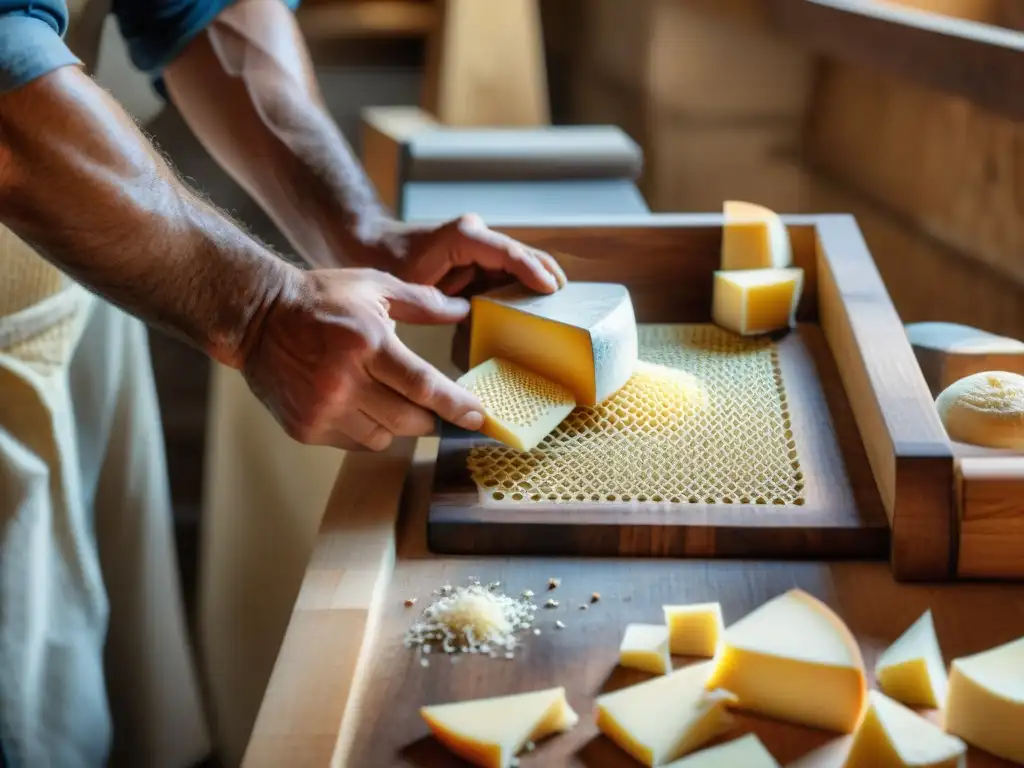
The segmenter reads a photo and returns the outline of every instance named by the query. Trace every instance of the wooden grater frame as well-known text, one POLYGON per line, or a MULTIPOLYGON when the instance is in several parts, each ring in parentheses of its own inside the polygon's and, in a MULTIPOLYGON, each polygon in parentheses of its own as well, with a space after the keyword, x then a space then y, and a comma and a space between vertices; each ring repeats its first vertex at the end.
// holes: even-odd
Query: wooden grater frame
MULTIPOLYGON (((793 264, 805 270, 805 285, 797 316, 798 321, 819 326, 838 375, 888 524, 888 555, 895 578, 906 580, 944 580, 957 576, 959 530, 956 503, 954 454, 902 324, 853 216, 842 214, 783 216, 793 245, 793 264)), ((712 273, 719 265, 723 216, 711 214, 660 214, 616 219, 553 221, 540 225, 493 221, 490 226, 533 246, 557 253, 570 279, 625 283, 629 287, 639 323, 706 322, 710 319, 712 273)), ((428 520, 428 541, 432 551, 468 554, 509 554, 727 557, 764 555, 756 549, 744 551, 741 538, 710 529, 704 537, 692 525, 684 537, 664 537, 659 530, 665 521, 639 515, 628 523, 616 523, 614 542, 576 548, 572 536, 559 544, 556 525, 572 511, 552 510, 551 526, 539 525, 522 529, 531 542, 556 541, 550 545, 526 546, 509 522, 482 508, 466 493, 465 451, 457 445, 467 437, 448 430, 442 438, 428 520)), ((804 536, 791 541, 792 557, 870 557, 870 553, 802 548, 804 536)), ((605 521, 593 520, 584 527, 601 526, 605 521)))

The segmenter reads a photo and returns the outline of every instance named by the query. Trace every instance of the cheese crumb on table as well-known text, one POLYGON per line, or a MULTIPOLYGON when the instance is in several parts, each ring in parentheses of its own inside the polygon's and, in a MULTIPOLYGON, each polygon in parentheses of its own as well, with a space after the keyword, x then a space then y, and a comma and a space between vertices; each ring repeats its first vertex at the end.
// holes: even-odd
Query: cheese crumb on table
POLYGON ((798 268, 719 271, 714 272, 712 292, 712 319, 716 325, 743 336, 759 335, 794 327, 796 323, 796 311, 802 294, 804 279, 803 270, 798 268))
POLYGON ((569 730, 578 723, 579 718, 566 699, 564 687, 558 687, 539 691, 421 707, 420 713, 436 738, 455 754, 472 764, 484 768, 509 768, 515 764, 516 755, 529 744, 535 744, 546 737, 569 730))
POLYGON ((681 655, 710 657, 714 656, 723 630, 723 622, 720 604, 716 602, 685 605, 669 605, 663 606, 666 624, 668 628, 670 654, 681 655))
POLYGON ((779 764, 767 750, 756 734, 752 733, 713 747, 709 747, 669 764, 664 768, 781 768, 779 764))
POLYGON ((763 206, 739 201, 726 201, 723 206, 724 220, 721 256, 721 270, 732 270, 789 267, 792 262, 792 250, 787 228, 777 213, 763 206))
POLYGON ((869 691, 867 709, 855 732, 850 750, 842 768, 963 768, 966 764, 966 744, 958 738, 950 735, 912 710, 877 691, 869 691))
POLYGON ((672 666, 669 651, 669 629, 663 625, 632 623, 626 626, 620 646, 619 665, 625 667, 658 674, 664 674, 672 670, 672 666))
POLYGON ((947 672, 935 631, 931 611, 927 610, 887 649, 880 655, 875 668, 875 675, 879 688, 890 697, 906 705, 939 708, 945 697, 947 685, 947 672))

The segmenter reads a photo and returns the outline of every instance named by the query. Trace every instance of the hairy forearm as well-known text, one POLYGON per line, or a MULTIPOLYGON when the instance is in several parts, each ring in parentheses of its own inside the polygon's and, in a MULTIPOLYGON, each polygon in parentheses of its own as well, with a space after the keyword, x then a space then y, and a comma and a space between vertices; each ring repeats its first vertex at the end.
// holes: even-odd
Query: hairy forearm
POLYGON ((78 69, 66 66, 18 90, 0 96, 0 221, 35 248, 40 254, 98 294, 144 320, 190 342, 220 362, 237 367, 241 364, 261 319, 282 292, 298 290, 298 272, 258 244, 215 209, 195 196, 181 183, 120 106, 78 69))
POLYGON ((166 71, 165 77, 172 99, 197 136, 215 158, 266 211, 300 254, 310 263, 319 266, 388 266, 374 261, 381 223, 388 218, 359 162, 322 103, 305 44, 289 10, 276 0, 243 0, 223 12, 166 71))

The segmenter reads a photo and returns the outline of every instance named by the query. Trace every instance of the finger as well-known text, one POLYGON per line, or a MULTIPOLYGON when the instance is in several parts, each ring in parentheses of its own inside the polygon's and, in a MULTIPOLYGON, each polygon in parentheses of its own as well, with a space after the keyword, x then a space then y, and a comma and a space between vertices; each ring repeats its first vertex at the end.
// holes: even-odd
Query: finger
POLYGON ((435 413, 445 420, 468 430, 477 430, 482 426, 484 418, 482 405, 476 396, 460 385, 450 379, 406 347, 397 337, 393 337, 383 350, 372 358, 368 367, 369 373, 380 382, 417 404, 435 413))
POLYGON ((560 288, 564 287, 568 281, 567 276, 555 257, 547 252, 535 249, 535 254, 545 267, 555 278, 560 288))
POLYGON ((330 443, 338 447, 344 447, 354 441, 358 445, 374 451, 380 451, 389 447, 393 439, 393 435, 379 423, 359 410, 351 409, 340 417, 334 429, 330 443))
POLYGON ((443 292, 432 286, 409 283, 382 273, 381 277, 385 282, 384 288, 390 316, 394 321, 421 324, 444 324, 457 323, 468 315, 470 306, 468 301, 459 297, 447 296, 443 292))
POLYGON ((476 269, 472 267, 462 267, 450 272, 437 283, 437 288, 447 295, 454 296, 461 294, 476 278, 476 269))
POLYGON ((434 433, 436 418, 434 414, 405 398, 376 381, 370 380, 360 394, 360 410, 371 419, 393 435, 417 437, 434 433))

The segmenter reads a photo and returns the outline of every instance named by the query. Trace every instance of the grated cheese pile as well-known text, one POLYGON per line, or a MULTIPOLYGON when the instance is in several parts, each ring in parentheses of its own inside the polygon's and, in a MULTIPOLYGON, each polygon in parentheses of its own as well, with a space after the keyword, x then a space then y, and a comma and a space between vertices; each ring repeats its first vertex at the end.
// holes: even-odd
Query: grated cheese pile
POLYGON ((425 609, 420 619, 409 628, 404 641, 405 647, 420 646, 423 653, 429 653, 435 643, 446 653, 481 653, 496 657, 499 650, 506 651, 505 657, 509 659, 518 642, 515 634, 532 626, 536 607, 526 594, 518 599, 496 592, 496 583, 486 586, 474 581, 469 586, 453 588, 445 585, 439 592, 440 598, 425 609))

